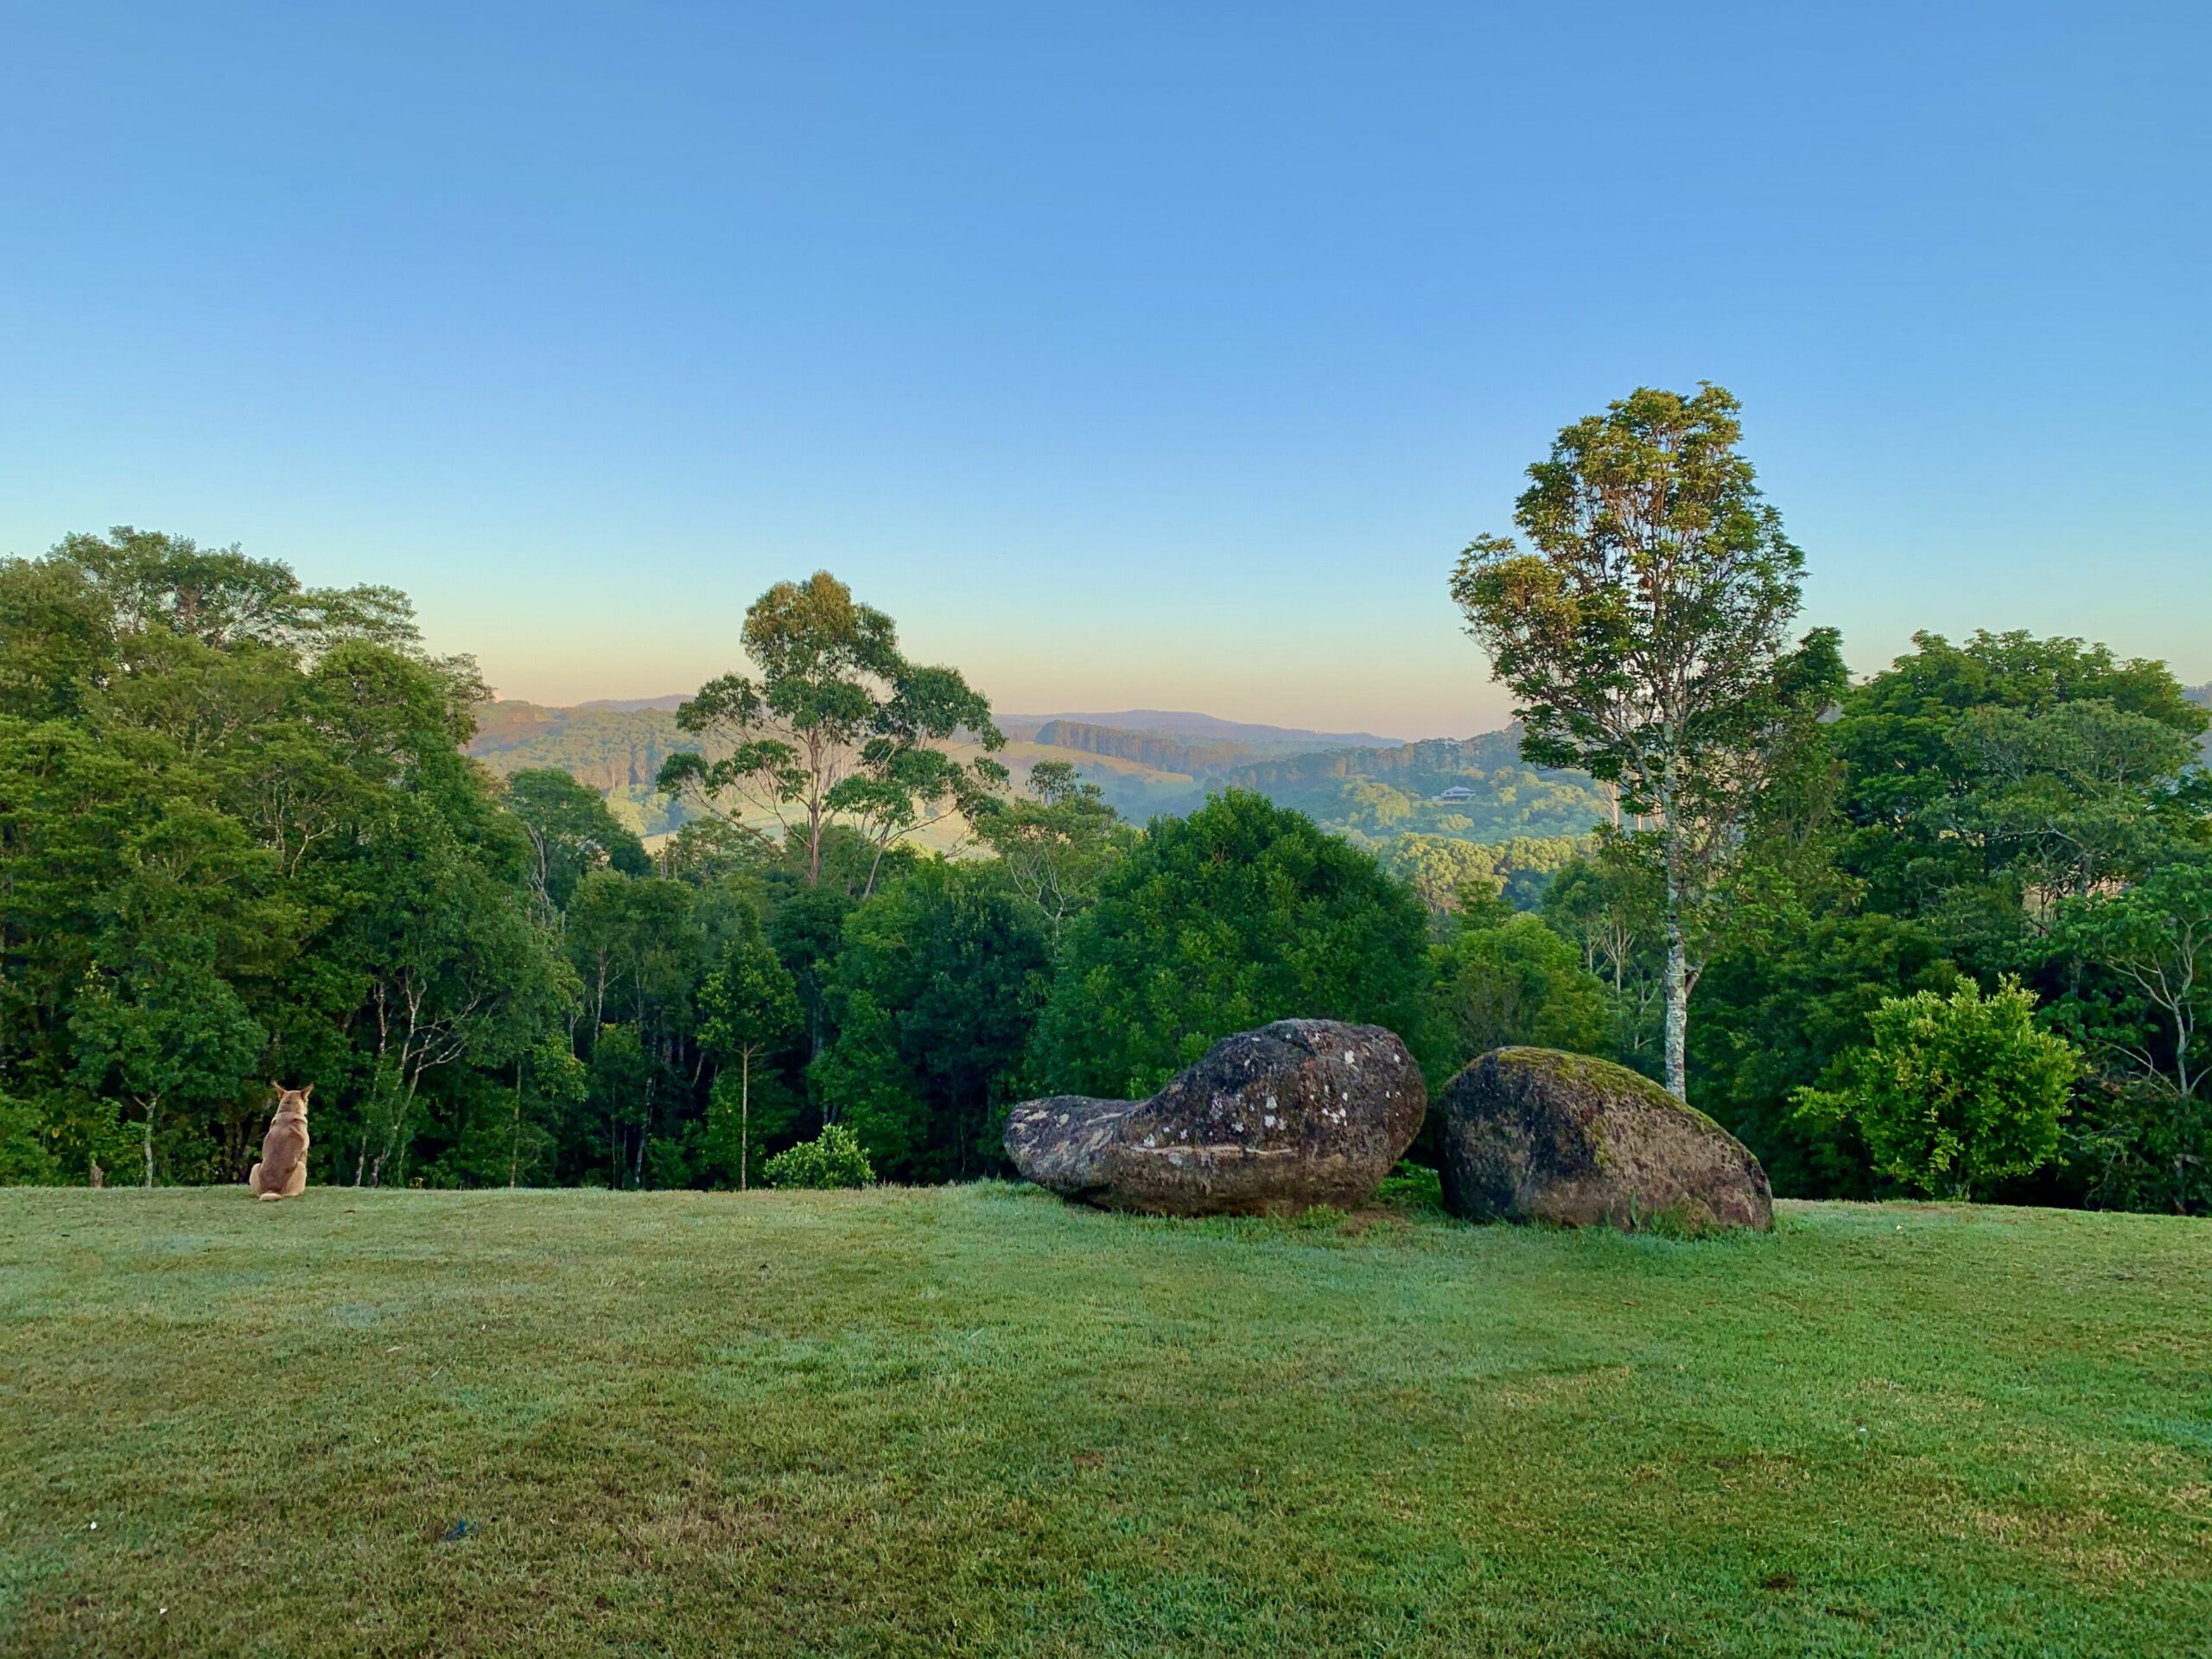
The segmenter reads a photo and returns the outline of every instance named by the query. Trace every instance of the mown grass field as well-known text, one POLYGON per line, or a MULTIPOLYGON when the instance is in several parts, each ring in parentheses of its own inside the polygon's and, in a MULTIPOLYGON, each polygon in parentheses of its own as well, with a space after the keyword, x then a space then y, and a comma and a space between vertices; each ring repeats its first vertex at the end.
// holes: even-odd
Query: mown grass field
POLYGON ((1927 1207, 1789 1206, 1773 1238, 1688 1243, 1391 1220, 1346 1227, 1154 1222, 1075 1211, 1031 1190, 991 1186, 844 1194, 364 1193, 324 1188, 279 1206, 232 1191, 0 1192, 0 1654, 2202 1654, 2212 1650, 2212 1225, 2163 1218, 1927 1207))

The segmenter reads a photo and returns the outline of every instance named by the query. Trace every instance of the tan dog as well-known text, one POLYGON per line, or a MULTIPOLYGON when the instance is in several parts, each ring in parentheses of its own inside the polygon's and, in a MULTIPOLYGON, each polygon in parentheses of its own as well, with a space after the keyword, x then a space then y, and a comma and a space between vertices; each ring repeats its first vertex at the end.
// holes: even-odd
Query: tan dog
POLYGON ((296 1090, 285 1090, 275 1084, 281 1097, 264 1143, 261 1160, 253 1166, 248 1179, 249 1189, 264 1200, 276 1200, 301 1194, 308 1180, 306 1155, 310 1143, 307 1123, 307 1105, 313 1085, 296 1090))

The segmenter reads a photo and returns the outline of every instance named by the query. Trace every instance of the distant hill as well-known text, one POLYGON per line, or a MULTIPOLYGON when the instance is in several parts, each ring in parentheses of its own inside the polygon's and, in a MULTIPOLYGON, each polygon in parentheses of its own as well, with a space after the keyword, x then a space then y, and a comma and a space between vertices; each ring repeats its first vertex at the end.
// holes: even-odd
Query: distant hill
POLYGON ((1131 760, 1162 771, 1189 775, 1243 764, 1269 752, 1254 742, 1221 741, 1192 742, 1164 734, 1121 728, 1062 717, 1051 720, 1038 728, 1031 741, 1037 744, 1131 760))
POLYGON ((696 747, 696 740, 676 727, 674 710, 680 696, 624 702, 607 702, 567 707, 548 707, 516 700, 494 702, 478 708, 478 731, 467 746, 468 752, 502 775, 525 768, 560 769, 605 795, 618 817, 639 834, 673 829, 683 815, 652 789, 662 762, 673 753, 696 747))
POLYGON ((1229 721, 1199 713, 1184 711, 1134 710, 1114 713, 1066 713, 1042 715, 1003 715, 998 723, 1009 737, 1031 737, 1046 723, 1062 721, 1191 741, 1238 742, 1264 748, 1290 746, 1302 748, 1395 747, 1405 740, 1366 734, 1334 734, 1229 721))
POLYGON ((655 710, 676 711, 689 697, 689 694, 671 693, 661 696, 639 699, 606 699, 588 701, 574 706, 580 709, 598 710, 601 709, 625 712, 655 710))
MULTIPOLYGON (((1611 811, 1606 798, 1582 774, 1535 770, 1520 760, 1515 732, 1399 744, 1366 734, 1332 734, 1217 719, 1204 715, 1141 710, 1111 718, 1150 722, 1140 728, 1073 715, 1002 717, 1010 746, 1001 758, 1019 779, 1040 760, 1069 762, 1129 819, 1185 814, 1223 787, 1248 788, 1307 813, 1325 827, 1371 847, 1408 835, 1493 844, 1516 837, 1584 835, 1611 811)), ((652 788, 663 761, 696 741, 677 728, 674 696, 550 707, 512 700, 483 705, 469 752, 500 773, 541 766, 563 770, 603 793, 620 817, 642 834, 673 829, 684 813, 652 788)))

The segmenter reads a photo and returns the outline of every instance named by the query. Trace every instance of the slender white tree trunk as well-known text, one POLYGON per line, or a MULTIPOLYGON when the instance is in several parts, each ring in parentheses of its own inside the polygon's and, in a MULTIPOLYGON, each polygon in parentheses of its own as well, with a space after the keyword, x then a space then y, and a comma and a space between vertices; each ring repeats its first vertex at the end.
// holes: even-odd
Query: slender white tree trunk
POLYGON ((1677 900, 1670 890, 1667 919, 1667 957, 1664 996, 1666 1089, 1678 1099, 1687 1102, 1686 1057, 1688 976, 1685 945, 1677 900))
POLYGON ((155 1165, 154 1140, 156 1103, 149 1099, 145 1105, 145 1119, 143 1133, 143 1141, 145 1189, 151 1190, 155 1185, 155 1165))
POLYGON ((749 1062, 751 1050, 747 1048, 741 1052, 741 1192, 747 1191, 749 1149, 749 1062))
POLYGON ((1672 787, 1674 768, 1670 760, 1658 804, 1665 864, 1664 922, 1667 951, 1663 995, 1666 1086, 1669 1093, 1687 1104, 1687 1042, 1688 977, 1683 925, 1684 896, 1680 842, 1682 831, 1676 821, 1676 805, 1672 787))

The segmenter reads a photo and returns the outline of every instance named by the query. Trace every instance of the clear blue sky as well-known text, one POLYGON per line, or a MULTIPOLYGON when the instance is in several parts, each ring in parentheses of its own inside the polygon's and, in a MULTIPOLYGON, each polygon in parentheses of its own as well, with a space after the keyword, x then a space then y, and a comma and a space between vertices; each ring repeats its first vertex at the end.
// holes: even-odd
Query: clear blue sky
POLYGON ((2212 7, 2174 5, 1086 5, 16 4, 0 10, 0 550, 37 552, 69 530, 130 521, 289 559, 311 582, 391 581, 413 592, 438 645, 476 652, 505 693, 545 701, 682 690, 731 665, 744 607, 770 580, 826 565, 898 618, 915 653, 958 664, 1007 710, 1188 706, 1241 718, 1415 734, 1471 731, 1503 711, 1445 597, 1446 572, 1471 534, 1506 527, 1520 473, 1559 426, 1637 385, 1720 381, 1746 402, 1749 449, 1813 569, 1806 620, 1840 625, 1856 668, 1878 667, 1919 627, 2079 632, 2212 678, 2212 7))

